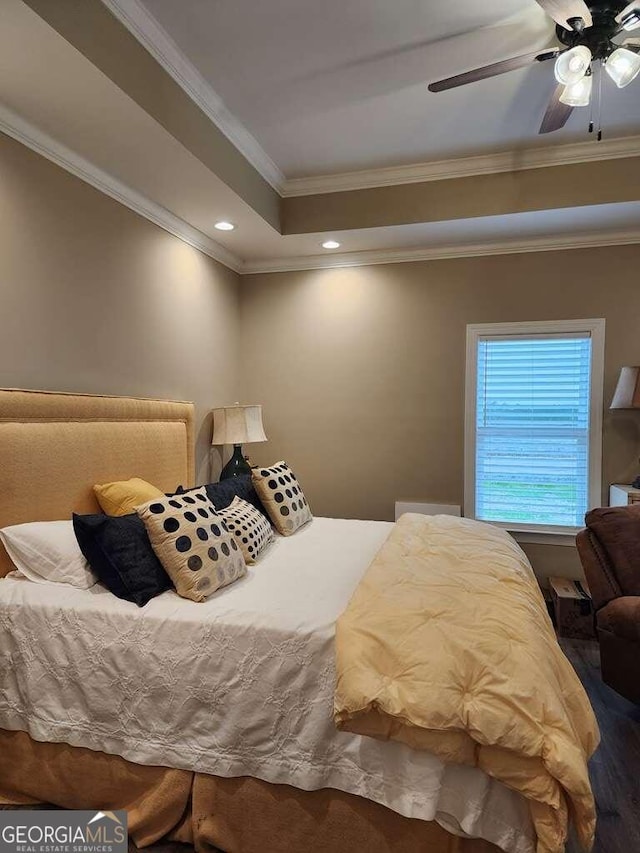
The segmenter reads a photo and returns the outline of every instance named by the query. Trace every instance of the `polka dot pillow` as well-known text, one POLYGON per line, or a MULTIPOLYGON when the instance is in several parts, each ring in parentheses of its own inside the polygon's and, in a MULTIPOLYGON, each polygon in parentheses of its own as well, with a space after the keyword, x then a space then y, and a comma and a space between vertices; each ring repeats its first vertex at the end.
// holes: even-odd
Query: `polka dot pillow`
POLYGON ((271 525, 266 517, 248 502, 236 496, 229 506, 219 511, 235 541, 242 552, 246 563, 253 564, 261 552, 265 550, 275 539, 271 525))
POLYGON ((252 477, 255 488, 276 529, 283 535, 290 535, 307 522, 313 518, 305 496, 293 472, 283 460, 268 468, 258 468, 252 469, 252 477))
POLYGON ((204 487, 185 494, 151 500, 137 507, 136 512, 143 521, 152 547, 180 596, 200 602, 222 587, 234 582, 246 573, 246 567, 241 550, 208 498, 204 487))

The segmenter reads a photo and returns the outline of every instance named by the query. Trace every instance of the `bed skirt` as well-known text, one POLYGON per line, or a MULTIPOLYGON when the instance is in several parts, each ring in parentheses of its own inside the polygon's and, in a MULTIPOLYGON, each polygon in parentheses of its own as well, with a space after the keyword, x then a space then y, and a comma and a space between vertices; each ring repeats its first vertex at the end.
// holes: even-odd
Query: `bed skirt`
POLYGON ((167 768, 136 765, 116 756, 64 744, 34 742, 25 732, 0 730, 0 804, 17 805, 48 803, 65 808, 128 811, 129 835, 138 847, 145 847, 163 838, 192 844, 202 853, 216 848, 225 853, 335 853, 365 850, 369 853, 501 853, 495 845, 479 839, 464 839, 449 833, 436 823, 406 818, 378 804, 360 797, 331 789, 308 792, 285 785, 274 785, 251 777, 225 778, 167 768))

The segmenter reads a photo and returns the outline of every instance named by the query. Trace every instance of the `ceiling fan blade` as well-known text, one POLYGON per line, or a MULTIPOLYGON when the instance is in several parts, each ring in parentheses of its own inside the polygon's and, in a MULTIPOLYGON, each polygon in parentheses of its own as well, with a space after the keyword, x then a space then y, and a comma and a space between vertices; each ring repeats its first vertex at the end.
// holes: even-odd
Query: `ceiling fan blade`
POLYGON ((573 28, 567 23, 570 18, 583 18, 586 27, 590 27, 593 23, 591 13, 586 3, 581 0, 535 0, 551 18, 566 29, 570 30, 573 28))
POLYGON ((620 24, 623 20, 623 19, 630 15, 630 13, 637 12, 640 17, 640 0, 634 0, 626 6, 616 17, 615 20, 620 24))
POLYGON ((428 90, 435 93, 444 91, 525 67, 537 61, 543 61, 556 57, 560 52, 559 48, 546 51, 537 51, 505 60, 485 66, 429 84, 428 90))
POLYGON ((563 84, 559 84, 556 88, 551 98, 538 133, 543 134, 555 131, 563 127, 572 113, 574 108, 564 104, 559 99, 564 88, 563 84))

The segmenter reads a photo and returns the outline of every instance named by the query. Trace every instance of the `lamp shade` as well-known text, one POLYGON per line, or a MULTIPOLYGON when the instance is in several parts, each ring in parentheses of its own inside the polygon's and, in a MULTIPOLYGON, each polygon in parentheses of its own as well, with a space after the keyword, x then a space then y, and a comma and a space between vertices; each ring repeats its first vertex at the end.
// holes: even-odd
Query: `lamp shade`
POLYGON ((570 86, 585 76, 590 67, 592 56, 591 50, 586 45, 579 45, 560 54, 557 59, 555 65, 555 76, 558 81, 566 86, 570 86))
POLYGON ((613 409, 640 409, 640 366, 628 366, 622 367, 613 399, 610 408, 613 409))
POLYGON ((213 434, 212 445, 241 444, 266 441, 267 437, 264 432, 262 421, 262 405, 244 405, 236 404, 231 406, 217 408, 213 410, 213 434))
POLYGON ((573 107, 586 106, 590 103, 592 91, 592 83, 593 79, 592 75, 586 75, 575 83, 564 87, 559 99, 562 103, 573 107))
POLYGON ((637 77, 640 72, 640 55, 623 47, 619 47, 608 58, 605 65, 605 69, 611 78, 619 88, 623 88, 628 85, 637 77))

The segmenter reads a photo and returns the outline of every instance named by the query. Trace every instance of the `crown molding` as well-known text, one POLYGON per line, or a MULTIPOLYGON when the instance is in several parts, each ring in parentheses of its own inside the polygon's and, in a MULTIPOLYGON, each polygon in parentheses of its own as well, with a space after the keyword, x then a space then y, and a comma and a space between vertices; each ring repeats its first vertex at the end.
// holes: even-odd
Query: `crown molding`
POLYGON ((102 0, 105 6, 129 31, 156 60, 192 100, 273 188, 279 193, 285 182, 285 176, 251 133, 228 109, 222 99, 189 60, 165 30, 138 0, 102 0))
POLYGON ((586 142, 517 150, 398 166, 288 179, 256 139, 227 107, 222 99, 153 16, 139 0, 101 0, 104 4, 155 59, 269 184, 284 198, 406 184, 604 160, 637 157, 640 153, 640 135, 597 142, 592 140, 586 142))
POLYGON ((605 232, 595 232, 579 235, 564 235, 560 237, 545 237, 527 238, 517 241, 500 241, 419 248, 414 249, 376 250, 330 255, 315 255, 306 257, 245 261, 240 270, 241 274, 273 273, 322 269, 327 269, 438 260, 536 252, 570 250, 600 247, 640 244, 640 229, 605 232))
POLYGON ((227 249, 180 218, 90 162, 74 151, 63 145, 4 105, 0 104, 0 131, 11 137, 153 223, 236 272, 240 272, 243 262, 227 249))
POLYGON ((4 105, 0 104, 0 132, 4 133, 173 235, 239 274, 253 274, 339 268, 509 254, 640 244, 640 229, 623 230, 556 237, 527 238, 517 241, 500 241, 427 247, 411 249, 375 250, 347 253, 247 261, 240 258, 218 243, 166 209, 117 179, 53 138, 4 105))
POLYGON ((290 197, 339 192, 449 179, 513 171, 640 156, 640 135, 600 141, 593 140, 577 143, 518 150, 408 165, 309 177, 289 179, 279 188, 282 197, 290 197))

